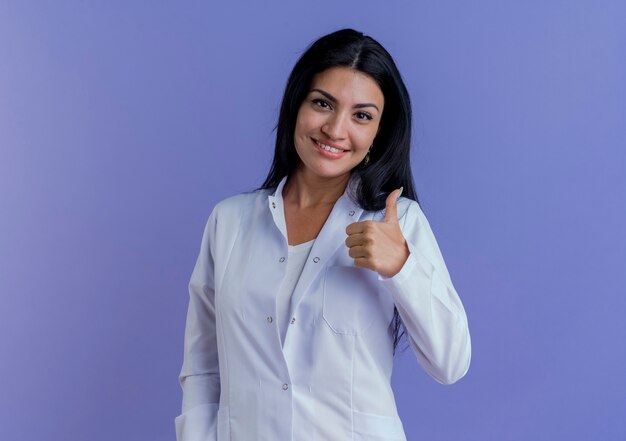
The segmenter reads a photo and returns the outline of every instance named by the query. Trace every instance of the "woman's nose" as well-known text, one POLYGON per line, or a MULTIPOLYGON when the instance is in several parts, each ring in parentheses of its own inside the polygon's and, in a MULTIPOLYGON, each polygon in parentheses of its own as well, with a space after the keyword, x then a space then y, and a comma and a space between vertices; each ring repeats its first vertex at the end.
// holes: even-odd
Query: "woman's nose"
POLYGON ((335 113, 332 115, 330 115, 321 129, 323 133, 331 139, 343 139, 347 137, 347 121, 346 116, 340 113, 335 113))

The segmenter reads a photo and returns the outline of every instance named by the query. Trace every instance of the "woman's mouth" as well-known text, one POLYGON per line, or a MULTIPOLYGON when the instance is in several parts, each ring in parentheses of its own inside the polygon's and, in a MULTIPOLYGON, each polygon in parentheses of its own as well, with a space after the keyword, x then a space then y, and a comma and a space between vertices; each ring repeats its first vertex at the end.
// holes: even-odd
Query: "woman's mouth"
POLYGON ((317 149, 321 154, 325 156, 333 159, 337 159, 343 157, 349 150, 344 150, 329 146, 319 142, 312 138, 317 149))

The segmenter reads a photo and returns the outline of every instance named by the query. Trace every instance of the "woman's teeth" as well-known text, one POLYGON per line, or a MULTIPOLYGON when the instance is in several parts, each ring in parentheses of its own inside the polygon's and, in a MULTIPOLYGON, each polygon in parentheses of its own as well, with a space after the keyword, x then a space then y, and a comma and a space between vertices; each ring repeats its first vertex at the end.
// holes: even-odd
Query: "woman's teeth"
POLYGON ((321 147, 319 148, 321 148, 328 151, 336 153, 344 152, 344 150, 337 149, 320 143, 317 144, 321 147))

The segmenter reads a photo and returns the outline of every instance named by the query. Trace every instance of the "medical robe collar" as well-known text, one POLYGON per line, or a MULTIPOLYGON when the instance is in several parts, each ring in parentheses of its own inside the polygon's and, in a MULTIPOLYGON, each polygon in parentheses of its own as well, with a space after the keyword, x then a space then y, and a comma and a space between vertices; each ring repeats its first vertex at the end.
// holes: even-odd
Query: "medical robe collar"
MULTIPOLYGON (((336 202, 327 220, 327 223, 337 216, 341 219, 347 222, 346 226, 350 223, 355 222, 360 216, 363 210, 358 205, 356 201, 356 192, 360 179, 358 175, 352 174, 349 179, 348 183, 344 192, 336 202), (335 214, 336 211, 340 211, 342 215, 335 214)), ((289 176, 284 176, 277 186, 274 192, 268 195, 268 204, 275 223, 287 242, 286 223, 284 213, 284 204, 282 192, 289 176)), ((340 219, 333 219, 336 221, 340 219)))

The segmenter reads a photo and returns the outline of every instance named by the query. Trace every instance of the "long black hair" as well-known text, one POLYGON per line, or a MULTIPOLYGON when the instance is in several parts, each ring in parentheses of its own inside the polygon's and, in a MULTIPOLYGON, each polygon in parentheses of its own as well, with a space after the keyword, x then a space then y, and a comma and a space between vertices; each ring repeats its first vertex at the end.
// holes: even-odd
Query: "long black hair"
MULTIPOLYGON (((351 174, 356 174, 361 178, 356 189, 357 203, 365 210, 376 211, 384 209, 388 194, 399 187, 403 187, 402 196, 418 201, 414 187, 410 164, 410 150, 412 115, 409 95, 393 59, 383 46, 371 37, 352 29, 342 29, 321 37, 310 45, 296 63, 287 81, 276 127, 277 134, 273 161, 268 175, 259 190, 276 188, 283 176, 290 176, 300 162, 294 143, 294 133, 298 111, 308 93, 314 75, 333 67, 347 67, 369 75, 381 89, 385 103, 379 128, 371 149, 369 164, 362 162, 351 170, 351 174)), ((396 308, 391 322, 394 353, 405 331, 396 308)))

